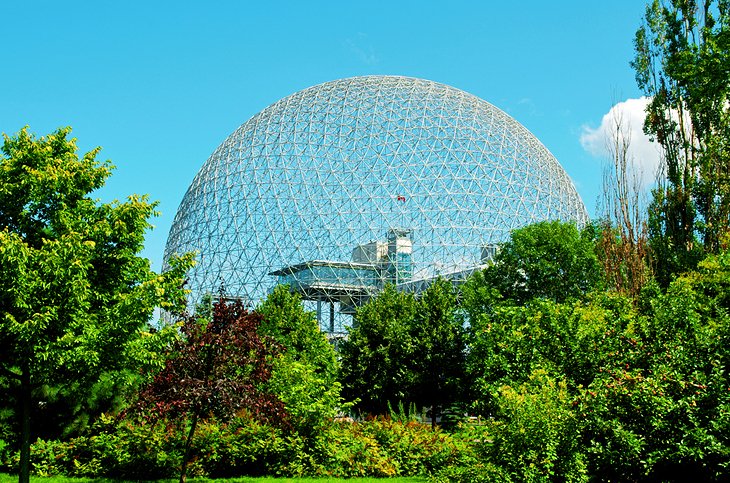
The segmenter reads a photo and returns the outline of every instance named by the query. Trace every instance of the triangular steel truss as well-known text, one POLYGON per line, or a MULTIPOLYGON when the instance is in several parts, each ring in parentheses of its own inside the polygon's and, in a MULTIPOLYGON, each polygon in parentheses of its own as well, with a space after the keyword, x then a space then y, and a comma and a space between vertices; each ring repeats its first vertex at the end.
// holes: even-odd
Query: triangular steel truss
POLYGON ((350 261, 355 247, 381 239, 387 231, 397 226, 412 230, 412 277, 415 281, 441 274, 453 274, 480 265, 484 248, 506 240, 512 229, 546 219, 573 220, 582 225, 588 220, 586 210, 569 177, 548 150, 525 128, 502 111, 483 100, 452 87, 425 80, 393 76, 368 76, 338 80, 309 88, 278 101, 250 119, 226 139, 201 168, 184 197, 171 228, 165 251, 165 261, 174 253, 199 251, 199 262, 188 275, 192 303, 205 292, 216 293, 223 284, 228 294, 257 304, 277 281, 270 273, 283 267, 314 260, 350 261))

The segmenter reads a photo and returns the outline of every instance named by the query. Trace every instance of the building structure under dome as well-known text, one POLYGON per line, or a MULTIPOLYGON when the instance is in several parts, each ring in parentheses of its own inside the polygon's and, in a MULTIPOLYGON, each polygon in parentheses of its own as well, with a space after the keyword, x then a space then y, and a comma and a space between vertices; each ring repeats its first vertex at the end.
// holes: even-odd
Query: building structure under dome
POLYGON ((367 76, 338 80, 311 87, 284 98, 261 111, 232 133, 202 166, 185 195, 174 220, 165 249, 165 261, 178 252, 198 251, 198 263, 188 275, 192 303, 223 286, 229 296, 239 297, 255 305, 278 283, 286 283, 316 305, 320 321, 326 320, 322 306, 329 308, 329 320, 322 327, 329 332, 340 333, 342 320, 335 312, 349 313, 388 283, 418 292, 440 275, 458 283, 489 261, 497 244, 506 240, 513 229, 544 220, 576 221, 580 226, 588 220, 586 210, 569 177, 548 150, 525 127, 491 104, 458 89, 426 80, 393 76, 367 76))

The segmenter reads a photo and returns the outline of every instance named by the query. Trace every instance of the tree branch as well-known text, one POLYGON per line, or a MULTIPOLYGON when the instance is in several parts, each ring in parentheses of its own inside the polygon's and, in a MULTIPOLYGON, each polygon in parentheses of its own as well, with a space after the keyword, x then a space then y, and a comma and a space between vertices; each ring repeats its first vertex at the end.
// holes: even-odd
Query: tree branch
POLYGON ((4 375, 7 377, 17 380, 21 380, 21 374, 16 373, 5 367, 0 365, 0 374, 4 375))

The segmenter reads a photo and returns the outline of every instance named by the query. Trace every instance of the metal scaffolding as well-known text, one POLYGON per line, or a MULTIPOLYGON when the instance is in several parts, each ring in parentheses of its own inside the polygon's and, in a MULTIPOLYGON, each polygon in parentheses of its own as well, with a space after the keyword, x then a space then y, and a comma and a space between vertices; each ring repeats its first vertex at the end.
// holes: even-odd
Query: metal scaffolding
POLYGON ((251 118, 226 139, 203 165, 182 200, 168 238, 164 260, 177 253, 199 251, 198 264, 188 273, 192 304, 207 292, 216 293, 222 283, 228 293, 258 303, 282 277, 293 283, 304 283, 315 267, 274 275, 277 271, 313 262, 349 264, 350 270, 341 271, 344 279, 356 275, 360 286, 368 286, 368 270, 357 270, 357 265, 389 262, 392 272, 385 274, 399 284, 413 284, 444 274, 456 278, 481 264, 486 249, 507 239, 512 229, 545 219, 573 220, 582 225, 588 218, 583 204, 567 174, 546 148, 525 128, 502 111, 483 100, 452 87, 425 80, 392 76, 367 76, 334 81, 309 88, 282 99, 251 118))

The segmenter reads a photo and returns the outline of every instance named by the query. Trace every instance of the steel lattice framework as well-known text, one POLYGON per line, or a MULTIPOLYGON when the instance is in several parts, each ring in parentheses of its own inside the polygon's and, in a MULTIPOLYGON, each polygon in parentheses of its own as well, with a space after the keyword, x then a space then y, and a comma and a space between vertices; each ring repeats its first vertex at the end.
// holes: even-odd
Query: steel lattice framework
POLYGON ((193 300, 205 292, 216 292, 222 284, 229 294, 258 302, 277 282, 277 275, 292 283, 303 282, 296 277, 312 277, 312 264, 329 268, 329 277, 351 277, 394 258, 385 241, 378 252, 377 240, 401 236, 408 265, 400 282, 415 282, 443 274, 464 274, 485 261, 485 249, 508 238, 511 229, 545 219, 573 220, 583 225, 587 220, 586 210, 569 177, 548 150, 522 125, 486 101, 452 87, 425 80, 392 76, 366 76, 327 82, 285 97, 251 118, 227 138, 205 162, 186 193, 173 222, 165 250, 165 260, 175 253, 199 251, 198 263, 188 276, 193 300), (353 249, 369 242, 372 259, 354 254, 353 249), (305 270, 272 271, 304 263, 305 270))

